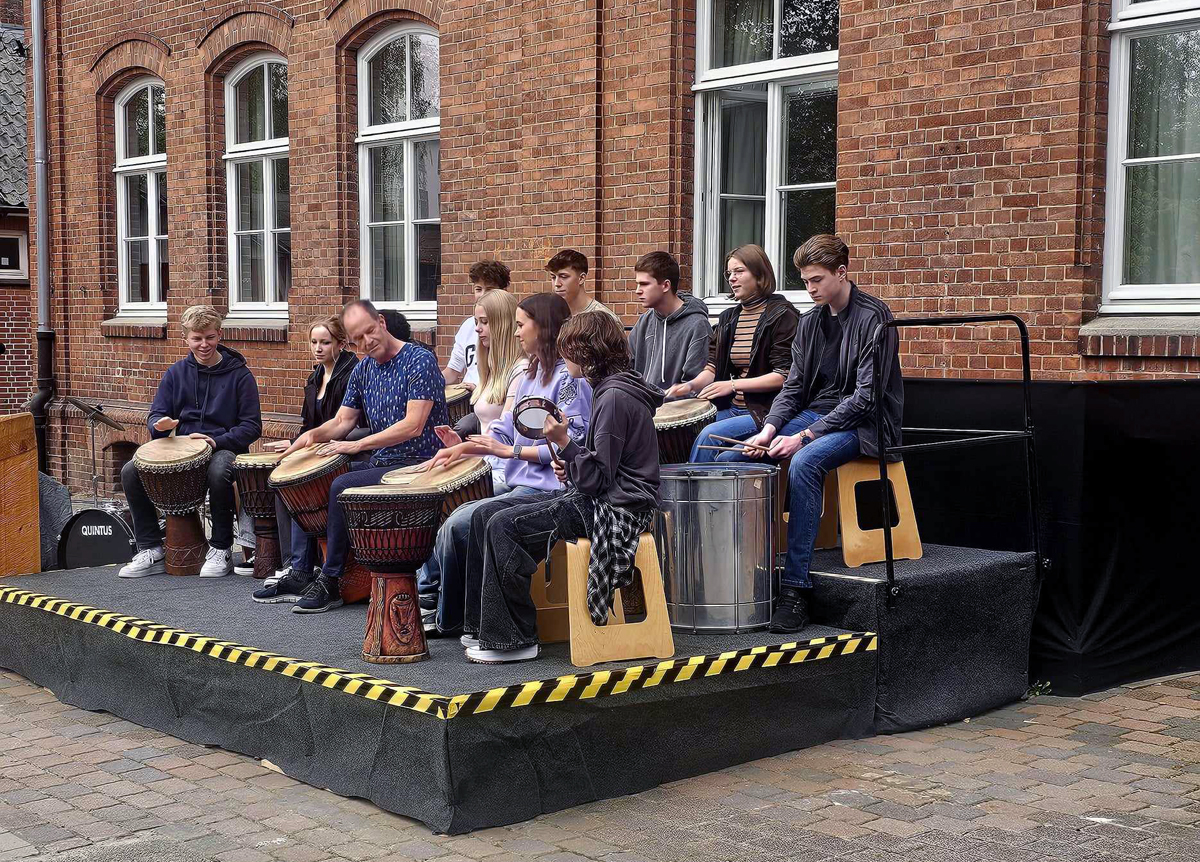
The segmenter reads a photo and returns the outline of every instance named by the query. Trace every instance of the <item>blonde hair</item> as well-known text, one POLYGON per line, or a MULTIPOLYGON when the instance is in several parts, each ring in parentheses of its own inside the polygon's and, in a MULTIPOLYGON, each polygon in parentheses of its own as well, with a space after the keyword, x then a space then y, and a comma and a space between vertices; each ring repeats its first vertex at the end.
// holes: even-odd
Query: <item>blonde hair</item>
POLYGON ((187 308, 181 316, 180 323, 182 331, 185 336, 190 332, 204 332, 210 329, 221 330, 222 317, 212 305, 195 305, 187 308))
POLYGON ((490 332, 489 344, 479 344, 476 360, 479 371, 479 383, 472 394, 471 403, 475 404, 482 399, 485 404, 502 404, 506 400, 509 379, 514 367, 524 356, 515 336, 515 313, 519 301, 509 292, 502 290, 492 290, 481 296, 476 306, 481 307, 487 318, 490 332))
POLYGON ((311 338, 312 330, 318 327, 324 327, 335 342, 337 342, 344 346, 348 343, 348 337, 341 319, 340 315, 328 315, 316 318, 309 324, 308 333, 311 338))

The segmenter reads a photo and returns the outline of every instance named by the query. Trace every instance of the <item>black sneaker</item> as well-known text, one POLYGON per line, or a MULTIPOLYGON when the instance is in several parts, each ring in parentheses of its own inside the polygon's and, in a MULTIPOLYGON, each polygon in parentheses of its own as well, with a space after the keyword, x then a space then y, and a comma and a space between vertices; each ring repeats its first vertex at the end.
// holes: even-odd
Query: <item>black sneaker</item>
POLYGON ((243 555, 242 561, 234 564, 233 571, 236 574, 242 576, 252 576, 254 573, 254 564, 255 558, 253 554, 248 555, 243 555))
POLYGON ((807 598, 801 590, 791 587, 783 587, 770 622, 769 631, 775 633, 797 633, 809 624, 808 605, 807 598))
POLYGON ((300 599, 316 577, 316 573, 301 574, 293 572, 289 569, 281 578, 254 591, 252 595, 254 601, 260 603, 276 603, 295 602, 300 599))
POLYGON ((340 596, 340 588, 339 579, 321 574, 310 584, 304 594, 294 605, 292 609, 293 613, 321 613, 343 606, 343 601, 340 596))

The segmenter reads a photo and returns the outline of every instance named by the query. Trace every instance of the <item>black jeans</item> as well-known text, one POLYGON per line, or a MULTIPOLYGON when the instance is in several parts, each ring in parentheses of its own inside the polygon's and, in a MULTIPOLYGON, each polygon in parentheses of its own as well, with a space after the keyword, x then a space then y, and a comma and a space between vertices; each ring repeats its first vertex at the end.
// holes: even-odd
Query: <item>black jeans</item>
MULTIPOLYGON (((207 479, 211 533, 209 543, 214 549, 227 550, 233 545, 235 508, 233 463, 237 454, 228 450, 214 451, 209 462, 207 479)), ((163 545, 163 536, 156 509, 146 493, 133 460, 122 466, 121 478, 123 488, 133 519, 137 546, 140 551, 163 545)))
POLYGON ((467 554, 467 576, 463 631, 477 636, 483 649, 514 649, 538 643, 536 611, 530 592, 532 577, 555 541, 589 537, 593 518, 592 498, 577 494, 568 497, 564 490, 527 495, 518 506, 506 501, 485 502, 476 507, 472 515, 467 554))

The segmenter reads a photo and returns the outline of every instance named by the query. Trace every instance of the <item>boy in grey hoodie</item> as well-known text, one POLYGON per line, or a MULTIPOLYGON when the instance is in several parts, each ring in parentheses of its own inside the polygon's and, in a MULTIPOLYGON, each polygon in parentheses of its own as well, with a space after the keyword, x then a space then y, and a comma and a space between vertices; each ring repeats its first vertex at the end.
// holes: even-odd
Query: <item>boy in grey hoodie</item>
POLYGON ((678 263, 669 253, 657 251, 642 256, 635 265, 636 293, 646 311, 639 319, 629 336, 634 369, 648 383, 664 392, 680 382, 691 380, 702 371, 708 358, 708 347, 712 329, 706 304, 688 293, 679 293, 680 268, 678 263))

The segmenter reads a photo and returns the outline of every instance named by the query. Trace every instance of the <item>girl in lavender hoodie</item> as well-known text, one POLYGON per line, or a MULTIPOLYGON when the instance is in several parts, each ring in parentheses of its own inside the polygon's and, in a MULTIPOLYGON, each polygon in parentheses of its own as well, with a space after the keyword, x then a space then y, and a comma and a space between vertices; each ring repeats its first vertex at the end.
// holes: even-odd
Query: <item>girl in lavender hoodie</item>
MULTIPOLYGON (((463 440, 445 425, 435 429, 446 447, 433 458, 430 465, 450 464, 466 456, 496 456, 504 466, 504 483, 495 485, 495 497, 459 506, 440 528, 434 552, 421 575, 424 580, 441 583, 435 620, 427 620, 426 630, 432 635, 456 635, 461 632, 467 573, 465 554, 472 513, 479 505, 517 505, 524 495, 562 488, 553 471, 549 443, 525 437, 515 429, 510 408, 482 434, 463 440)), ((516 311, 516 337, 528 359, 528 370, 515 391, 514 404, 531 395, 546 397, 560 406, 571 438, 582 442, 586 436, 592 401, 592 389, 586 380, 572 378, 556 346, 560 329, 571 315, 567 302, 553 293, 539 293, 520 301, 516 311)))

